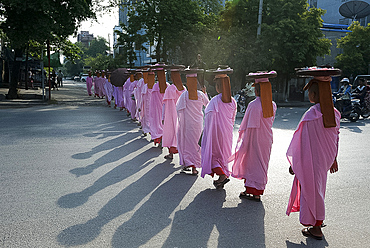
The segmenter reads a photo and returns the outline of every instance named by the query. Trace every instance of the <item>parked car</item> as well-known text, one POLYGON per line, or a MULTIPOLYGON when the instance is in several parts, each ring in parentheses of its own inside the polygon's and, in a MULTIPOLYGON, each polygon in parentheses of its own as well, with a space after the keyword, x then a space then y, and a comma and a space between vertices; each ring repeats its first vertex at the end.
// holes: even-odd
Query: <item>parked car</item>
POLYGON ((80 77, 78 76, 74 76, 73 79, 75 81, 80 81, 80 77))
POLYGON ((88 74, 82 74, 81 79, 82 82, 86 82, 86 78, 88 77, 88 74))

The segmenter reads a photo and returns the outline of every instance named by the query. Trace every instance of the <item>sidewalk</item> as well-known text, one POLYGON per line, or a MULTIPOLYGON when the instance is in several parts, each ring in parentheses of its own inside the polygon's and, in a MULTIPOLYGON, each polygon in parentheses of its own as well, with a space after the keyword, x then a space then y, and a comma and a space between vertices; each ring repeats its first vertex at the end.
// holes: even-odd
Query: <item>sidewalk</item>
POLYGON ((6 96, 8 93, 9 89, 7 88, 0 88, 0 108, 9 107, 27 107, 37 105, 43 105, 47 104, 47 97, 46 95, 43 102, 42 89, 31 89, 27 90, 23 89, 18 89, 18 92, 19 98, 15 99, 7 99, 6 96))

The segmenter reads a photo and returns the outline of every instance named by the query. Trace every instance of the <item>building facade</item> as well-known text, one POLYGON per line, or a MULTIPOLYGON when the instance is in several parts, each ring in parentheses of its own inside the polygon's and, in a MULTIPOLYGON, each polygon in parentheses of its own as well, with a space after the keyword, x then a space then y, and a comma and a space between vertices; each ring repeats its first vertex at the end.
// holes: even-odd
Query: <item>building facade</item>
POLYGON ((91 46, 90 45, 90 43, 94 38, 93 34, 89 34, 89 31, 81 31, 79 35, 78 33, 77 40, 77 41, 82 43, 87 47, 91 46))
MULTIPOLYGON (((119 23, 118 25, 114 27, 113 32, 114 33, 113 38, 113 43, 114 51, 113 55, 114 57, 119 54, 120 54, 120 49, 123 47, 120 45, 118 45, 118 39, 119 35, 114 31, 124 32, 123 31, 120 25, 123 24, 127 27, 129 23, 128 20, 129 20, 128 13, 128 8, 127 6, 131 4, 132 1, 126 0, 121 0, 121 3, 119 9, 119 23)), ((139 66, 142 66, 156 62, 156 60, 151 58, 152 51, 154 51, 154 47, 149 45, 148 43, 144 43, 143 46, 146 49, 139 50, 135 50, 136 58, 138 58, 134 61, 134 65, 135 67, 139 66)), ((144 32, 143 30, 139 32, 144 32)))

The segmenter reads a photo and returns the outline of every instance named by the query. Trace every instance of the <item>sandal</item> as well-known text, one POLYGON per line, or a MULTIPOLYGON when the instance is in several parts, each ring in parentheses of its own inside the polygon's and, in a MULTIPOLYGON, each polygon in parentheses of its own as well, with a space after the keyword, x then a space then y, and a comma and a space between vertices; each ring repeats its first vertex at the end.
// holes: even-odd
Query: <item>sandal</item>
POLYGON ((256 196, 251 194, 246 193, 246 191, 242 192, 241 192, 239 196, 240 198, 244 198, 249 200, 253 200, 258 202, 262 201, 261 200, 260 196, 256 196))
POLYGON ((307 228, 302 229, 302 231, 301 231, 303 235, 307 237, 311 237, 317 240, 322 240, 323 238, 323 236, 319 236, 312 234, 310 230, 312 228, 307 227, 307 228))
POLYGON ((226 178, 221 182, 214 181, 213 184, 216 188, 217 189, 221 189, 225 187, 223 186, 231 180, 228 178, 226 178))
POLYGON ((173 159, 173 155, 171 154, 166 155, 164 157, 165 159, 169 159, 169 160, 173 159))

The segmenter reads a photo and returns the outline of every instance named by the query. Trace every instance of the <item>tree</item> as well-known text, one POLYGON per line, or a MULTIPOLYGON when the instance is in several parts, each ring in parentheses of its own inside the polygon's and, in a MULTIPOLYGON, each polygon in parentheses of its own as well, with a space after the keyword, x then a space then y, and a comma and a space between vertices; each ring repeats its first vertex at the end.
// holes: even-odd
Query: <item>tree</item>
POLYGON ((94 39, 93 39, 90 44, 85 53, 85 55, 91 57, 95 57, 99 54, 106 54, 108 50, 109 52, 109 46, 106 44, 108 43, 106 39, 102 37, 98 37, 94 39))
POLYGON ((348 32, 346 36, 338 40, 338 48, 343 49, 343 52, 336 57, 337 61, 336 66, 342 69, 343 73, 348 77, 351 75, 366 74, 368 73, 368 69, 370 65, 370 25, 365 27, 361 26, 359 22, 356 21, 347 29, 353 32, 348 32))
POLYGON ((298 67, 316 65, 316 56, 322 56, 330 52, 329 48, 331 44, 328 39, 324 39, 321 31, 322 21, 321 16, 325 13, 322 9, 312 8, 308 9, 307 0, 265 0, 263 5, 262 34, 257 38, 257 21, 259 1, 249 0, 229 1, 223 14, 223 25, 227 32, 227 39, 230 46, 230 51, 228 59, 237 69, 247 72, 258 70, 274 70, 278 71, 279 79, 281 86, 281 91, 286 92, 288 80, 294 75, 294 69, 298 67))
MULTIPOLYGON (((0 17, 4 20, 0 25, 0 27, 9 39, 11 45, 15 50, 15 58, 21 57, 25 48, 30 41, 34 41, 44 45, 48 41, 57 45, 66 43, 68 36, 76 32, 79 22, 95 16, 93 9, 93 4, 92 0, 66 0, 62 1, 44 0, 0 0, 0 17)), ((20 62, 14 62, 12 80, 10 84, 8 96, 11 98, 17 98, 17 86, 19 75, 20 62)))

